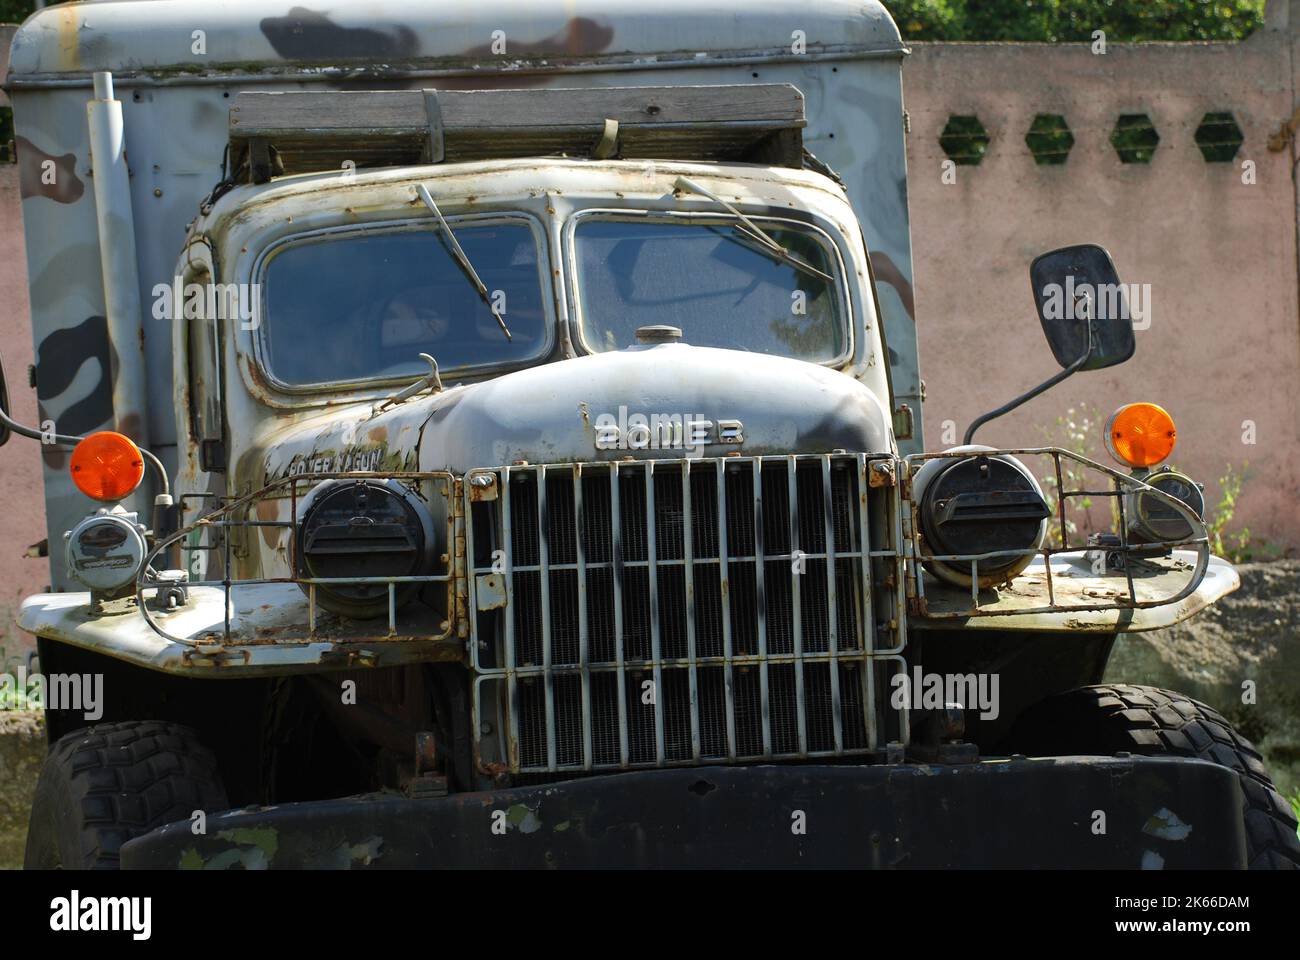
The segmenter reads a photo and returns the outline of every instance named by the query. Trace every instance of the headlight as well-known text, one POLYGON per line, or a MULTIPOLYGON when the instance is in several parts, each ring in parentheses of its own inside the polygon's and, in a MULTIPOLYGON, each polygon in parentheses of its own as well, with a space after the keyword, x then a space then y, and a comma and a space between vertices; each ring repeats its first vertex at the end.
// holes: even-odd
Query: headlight
POLYGON ((136 515, 118 508, 102 510, 79 521, 65 536, 65 563, 69 575, 95 593, 111 597, 121 594, 134 584, 146 554, 145 528, 138 523, 136 515))
MULTIPOLYGON (((306 578, 360 578, 417 576, 429 572, 434 545, 431 516, 414 493, 397 481, 364 480, 328 480, 312 490, 303 504, 297 547, 299 576, 306 578)), ((315 593, 322 608, 356 619, 371 619, 388 613, 388 586, 384 583, 318 584, 315 593)), ((422 584, 408 581, 395 586, 395 599, 398 606, 412 599, 422 584)))
MULTIPOLYGON (((918 504, 920 529, 930 553, 937 556, 977 555, 1002 551, 1024 550, 1026 554, 991 557, 976 562, 980 586, 990 586, 1013 578, 1027 566, 1045 539, 1049 509, 1037 481, 1026 467, 1014 457, 974 455, 966 458, 938 458, 926 461, 913 480, 913 500, 918 504)), ((970 561, 934 560, 925 565, 936 577, 964 587, 972 585, 970 561)), ((992 448, 974 446, 954 448, 948 452, 980 452, 992 448)))
MULTIPOLYGON (((1137 491, 1127 495, 1126 504, 1130 532, 1135 540, 1151 543, 1178 543, 1192 538, 1193 530, 1189 522, 1172 507, 1146 491, 1137 491)), ((1203 518, 1205 505, 1201 486, 1187 476, 1169 467, 1164 467, 1141 479, 1149 485, 1187 505, 1198 518, 1203 518)))

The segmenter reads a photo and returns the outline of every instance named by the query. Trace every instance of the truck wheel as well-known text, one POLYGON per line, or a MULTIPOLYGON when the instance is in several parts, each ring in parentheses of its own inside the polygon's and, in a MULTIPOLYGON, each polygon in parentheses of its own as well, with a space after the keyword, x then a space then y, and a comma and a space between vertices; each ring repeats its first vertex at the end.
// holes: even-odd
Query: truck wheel
POLYGON ((1196 757, 1236 770, 1244 795, 1248 862, 1252 869, 1300 869, 1300 839, 1297 835, 1297 821, 1287 801, 1278 793, 1264 767, 1259 752, 1214 709, 1181 693, 1143 685, 1113 684, 1079 688, 1047 699, 1027 710, 1016 722, 1006 745, 1006 752, 1040 756, 1105 755, 1126 751, 1134 754, 1196 757))
POLYGON ((126 841, 167 823, 190 818, 196 809, 211 813, 229 808, 213 754, 200 744, 193 730, 183 726, 155 721, 131 721, 98 725, 66 735, 53 745, 37 782, 23 865, 29 869, 117 869, 120 848, 126 841))

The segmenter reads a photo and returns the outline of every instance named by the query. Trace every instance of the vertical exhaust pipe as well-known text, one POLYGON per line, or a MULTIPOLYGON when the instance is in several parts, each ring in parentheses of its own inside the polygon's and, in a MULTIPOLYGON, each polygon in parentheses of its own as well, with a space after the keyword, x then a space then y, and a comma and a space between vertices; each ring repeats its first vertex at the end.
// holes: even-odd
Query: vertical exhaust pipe
POLYGON ((143 316, 128 169, 126 160, 122 106, 114 97, 113 80, 110 72, 96 72, 93 76, 93 98, 87 103, 92 169, 108 335, 114 368, 110 370, 114 429, 134 440, 141 448, 149 445, 146 411, 147 390, 143 316))

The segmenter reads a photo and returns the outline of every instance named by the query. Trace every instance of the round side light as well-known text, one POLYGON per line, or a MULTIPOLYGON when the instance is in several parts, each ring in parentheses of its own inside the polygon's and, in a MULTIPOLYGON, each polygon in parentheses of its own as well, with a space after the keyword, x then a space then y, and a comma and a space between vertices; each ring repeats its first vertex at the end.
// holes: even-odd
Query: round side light
POLYGON ((143 479, 144 463, 140 450, 130 438, 112 431, 100 431, 87 436, 76 445, 69 460, 72 480, 80 491, 93 499, 108 502, 121 500, 137 488, 143 479))
POLYGON ((1124 405, 1111 416, 1106 428, 1106 445, 1109 452, 1117 461, 1135 468, 1148 468, 1159 464, 1170 456, 1176 444, 1176 427, 1169 413, 1156 404, 1141 402, 1124 405))

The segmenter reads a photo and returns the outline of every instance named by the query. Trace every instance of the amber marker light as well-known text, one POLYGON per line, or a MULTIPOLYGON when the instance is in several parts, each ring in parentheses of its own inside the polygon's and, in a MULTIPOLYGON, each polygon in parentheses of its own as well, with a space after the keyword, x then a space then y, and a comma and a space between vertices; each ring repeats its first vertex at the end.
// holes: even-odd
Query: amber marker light
POLYGON ((94 499, 102 501, 117 501, 134 491, 143 480, 144 464, 140 450, 130 438, 112 431, 100 431, 87 436, 76 445, 70 458, 70 470, 73 481, 81 492, 94 499))
POLYGON ((1148 468, 1158 464, 1170 456, 1176 444, 1176 427, 1168 411, 1153 403, 1140 402, 1123 405, 1111 417, 1107 424, 1106 435, 1107 449, 1116 460, 1136 468, 1148 468))

